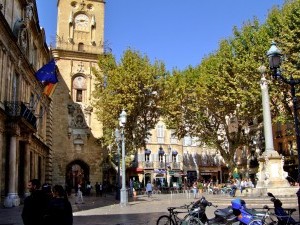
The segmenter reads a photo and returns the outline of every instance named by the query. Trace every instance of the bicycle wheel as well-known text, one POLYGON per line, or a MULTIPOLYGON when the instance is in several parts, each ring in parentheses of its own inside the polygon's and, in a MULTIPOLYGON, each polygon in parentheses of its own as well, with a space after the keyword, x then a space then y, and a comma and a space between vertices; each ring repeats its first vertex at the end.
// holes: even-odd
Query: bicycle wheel
POLYGON ((200 221, 201 220, 195 217, 189 217, 188 220, 185 221, 185 224, 188 225, 202 225, 202 222, 200 221))
POLYGON ((227 188, 225 191, 225 194, 229 194, 233 191, 232 190, 231 188, 227 188))
POLYGON ((162 215, 164 216, 160 216, 157 221, 156 225, 175 225, 174 221, 173 220, 173 219, 166 215, 162 215))
POLYGON ((203 225, 203 224, 199 218, 188 214, 189 215, 186 215, 183 219, 182 221, 181 219, 181 225, 203 225))

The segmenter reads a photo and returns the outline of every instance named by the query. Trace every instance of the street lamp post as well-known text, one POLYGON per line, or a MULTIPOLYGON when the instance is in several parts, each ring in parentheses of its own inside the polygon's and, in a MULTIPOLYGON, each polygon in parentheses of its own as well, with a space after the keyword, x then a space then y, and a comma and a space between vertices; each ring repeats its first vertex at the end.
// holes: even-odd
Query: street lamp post
MULTIPOLYGON (((294 121, 295 131, 296 137, 296 141, 298 157, 298 172, 297 181, 299 186, 300 176, 300 165, 299 167, 300 161, 300 136, 299 125, 299 121, 297 113, 297 100, 295 88, 296 85, 300 84, 300 79, 294 79, 292 75, 291 74, 289 79, 288 79, 282 75, 280 68, 280 67, 282 60, 282 55, 280 51, 277 47, 275 42, 272 42, 271 46, 267 53, 267 55, 269 59, 269 64, 271 71, 272 69, 272 74, 273 78, 278 79, 278 78, 286 84, 290 85, 290 90, 292 98, 293 105, 294 121)), ((298 202, 299 212, 300 210, 300 189, 298 189, 297 194, 298 198, 298 202)))
POLYGON ((165 181, 166 187, 167 188, 168 187, 167 176, 167 158, 168 154, 166 153, 164 154, 165 160, 165 175, 166 183, 165 181))
POLYGON ((171 148, 169 145, 168 149, 168 153, 165 153, 164 157, 165 155, 165 166, 166 180, 166 185, 168 188, 168 175, 167 171, 168 171, 167 161, 167 157, 170 157, 171 152, 171 148))
POLYGON ((115 129, 115 138, 117 146, 117 161, 118 165, 117 178, 116 197, 116 200, 120 200, 120 147, 121 135, 119 129, 115 129))
POLYGON ((126 206, 128 202, 126 187, 126 182, 125 175, 126 177, 125 158, 125 132, 124 130, 127 119, 127 115, 125 111, 123 109, 122 111, 119 118, 119 124, 121 128, 121 132, 122 150, 122 181, 121 196, 121 200, 120 205, 122 206, 126 206))

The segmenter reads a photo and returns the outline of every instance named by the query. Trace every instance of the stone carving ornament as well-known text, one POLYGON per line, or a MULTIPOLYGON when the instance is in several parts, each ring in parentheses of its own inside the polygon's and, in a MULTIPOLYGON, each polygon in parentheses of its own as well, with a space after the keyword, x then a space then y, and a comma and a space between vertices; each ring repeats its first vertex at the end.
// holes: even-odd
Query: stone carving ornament
POLYGON ((82 129, 88 128, 82 108, 79 104, 70 104, 68 105, 69 119, 69 127, 73 128, 77 128, 82 129))

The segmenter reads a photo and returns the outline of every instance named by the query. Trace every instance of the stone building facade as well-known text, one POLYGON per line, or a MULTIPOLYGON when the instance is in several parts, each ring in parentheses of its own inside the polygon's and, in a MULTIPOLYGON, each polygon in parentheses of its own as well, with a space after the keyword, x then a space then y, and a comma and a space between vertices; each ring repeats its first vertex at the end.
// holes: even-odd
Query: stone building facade
POLYGON ((52 145, 52 119, 51 98, 43 93, 44 89, 44 85, 36 79, 35 74, 37 70, 50 61, 51 55, 46 43, 44 30, 40 28, 38 16, 35 1, 25 0, 0 0, 0 108, 0 183, 1 199, 6 207, 11 207, 19 205, 24 196, 27 191, 27 183, 29 179, 37 178, 44 182, 49 182, 51 178, 51 161, 52 145))
POLYGON ((187 136, 182 139, 178 139, 173 133, 173 129, 168 129, 162 118, 156 125, 155 129, 150 131, 151 135, 147 140, 146 149, 139 149, 135 158, 137 162, 136 168, 128 168, 128 179, 141 182, 144 186, 149 180, 154 184, 162 186, 166 186, 176 188, 185 185, 189 186, 196 180, 202 180, 207 181, 211 179, 215 181, 222 182, 224 179, 224 162, 222 157, 217 153, 215 149, 200 145, 198 139, 193 137, 187 136))
POLYGON ((100 0, 76 0, 72 1, 62 0, 57 0, 58 11, 57 22, 57 35, 56 46, 52 51, 61 75, 58 85, 53 96, 53 114, 54 118, 53 147, 53 184, 58 184, 67 185, 69 190, 76 189, 79 182, 85 184, 89 181, 93 184, 103 181, 101 163, 105 155, 97 141, 102 136, 102 127, 100 123, 97 119, 92 104, 93 100, 94 82, 93 68, 97 68, 98 59, 98 55, 103 53, 104 27, 104 1, 100 0))

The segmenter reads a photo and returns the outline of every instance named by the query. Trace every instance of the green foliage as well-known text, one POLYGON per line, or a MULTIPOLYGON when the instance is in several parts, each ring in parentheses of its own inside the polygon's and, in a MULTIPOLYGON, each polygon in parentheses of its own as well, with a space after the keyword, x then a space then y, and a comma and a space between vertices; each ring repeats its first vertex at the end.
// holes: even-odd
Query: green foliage
MULTIPOLYGON (((292 75, 295 78, 300 78, 299 62, 300 58, 299 56, 300 48, 299 40, 300 36, 300 0, 288 0, 284 5, 282 9, 274 8, 270 13, 268 17, 266 22, 265 27, 269 35, 270 40, 274 40, 277 44, 284 56, 283 61, 281 66, 281 70, 283 75, 288 78, 292 75)), ((273 114, 274 118, 278 121, 293 121, 293 114, 291 104, 292 99, 291 94, 290 87, 282 82, 278 81, 274 81, 274 85, 272 85, 271 92, 271 101, 273 105, 273 114)), ((296 88, 296 93, 299 97, 300 92, 298 85, 296 88)))
POLYGON ((94 106, 96 107, 99 120, 103 123, 104 131, 104 140, 108 145, 114 142, 114 137, 113 135, 114 129, 118 127, 118 120, 121 110, 125 108, 127 115, 127 122, 125 127, 126 143, 127 154, 134 151, 138 148, 145 147, 145 140, 149 134, 149 130, 153 129, 160 115, 160 102, 162 94, 162 87, 164 75, 166 74, 164 64, 156 60, 152 65, 147 56, 143 56, 139 52, 128 49, 121 58, 120 63, 116 62, 115 57, 111 54, 104 54, 99 57, 99 64, 100 71, 96 71, 96 84, 94 94, 95 99, 94 106))
MULTIPOLYGON (((245 22, 241 28, 234 27, 232 37, 220 41, 218 50, 205 57, 197 67, 189 67, 183 71, 175 70, 171 74, 167 74, 163 63, 159 62, 150 63, 149 59, 138 52, 129 49, 125 53, 118 64, 112 54, 102 54, 99 59, 99 66, 101 70, 96 72, 95 103, 99 119, 103 122, 105 143, 109 144, 113 142, 113 130, 118 124, 118 118, 122 108, 126 109, 128 116, 128 122, 126 126, 126 145, 132 150, 145 147, 145 140, 149 134, 149 130, 153 128, 161 115, 169 127, 175 130, 175 135, 181 138, 187 135, 198 137, 201 143, 215 147, 221 154, 230 168, 236 168, 233 164, 233 158, 237 150, 244 146, 249 144, 252 133, 245 135, 245 128, 254 121, 258 122, 257 127, 262 121, 262 110, 260 82, 261 76, 257 69, 262 65, 268 66, 266 53, 270 46, 271 40, 275 40, 285 56, 281 71, 288 76, 292 74, 295 78, 300 78, 299 63, 300 41, 300 0, 288 0, 282 9, 275 7, 270 11, 265 24, 261 25, 257 19, 245 22), (233 130, 227 118, 237 118, 237 125, 233 130)), ((275 121, 284 121, 292 118, 290 87, 274 80, 269 86, 272 115, 275 121)), ((296 94, 300 93, 297 86, 296 94)))
POLYGON ((200 182, 198 182, 197 188, 199 189, 203 189, 204 187, 202 183, 200 182))

